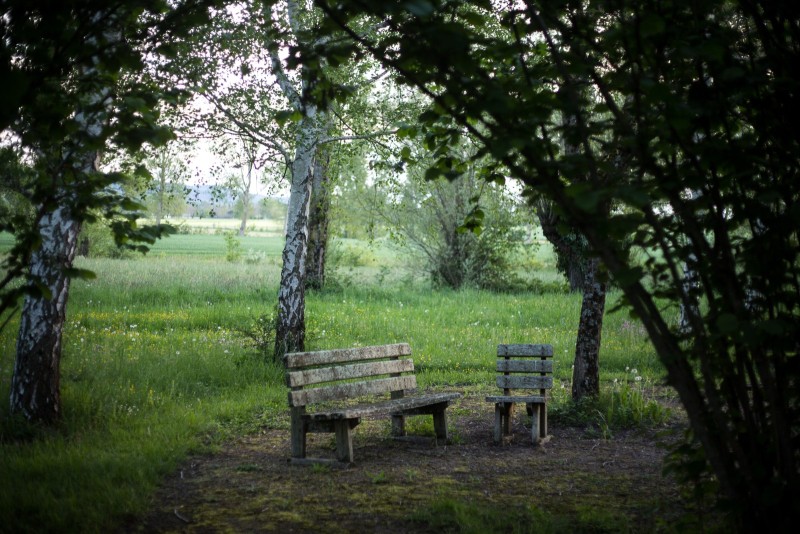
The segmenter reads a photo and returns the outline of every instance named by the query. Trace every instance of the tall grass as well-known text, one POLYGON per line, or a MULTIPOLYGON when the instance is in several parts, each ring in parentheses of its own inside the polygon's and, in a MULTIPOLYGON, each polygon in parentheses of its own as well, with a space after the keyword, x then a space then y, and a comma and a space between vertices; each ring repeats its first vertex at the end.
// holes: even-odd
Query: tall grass
MULTIPOLYGON (((105 531, 145 510, 155 485, 190 452, 214 447, 230 436, 262 427, 288 428, 282 370, 252 354, 240 330, 274 307, 279 277, 278 262, 234 263, 224 261, 224 242, 220 236, 173 236, 148 256, 131 260, 80 259, 80 266, 97 272, 97 280, 73 282, 64 337, 62 371, 63 421, 56 430, 39 429, 9 418, 7 402, 0 404, 0 531, 105 531)), ((493 294, 479 291, 433 292, 425 286, 345 284, 335 290, 307 294, 308 350, 405 341, 411 344, 421 387, 444 386, 471 390, 492 388, 497 343, 552 343, 556 351, 556 400, 568 397, 580 296, 564 294, 493 294)), ((628 375, 633 366, 646 381, 657 382, 663 374, 641 328, 621 313, 606 316, 601 357, 602 379, 609 384, 628 375)), ((0 397, 7 399, 13 362, 15 323, 0 333, 0 397)), ((371 265, 353 269, 356 279, 376 266, 371 265)))

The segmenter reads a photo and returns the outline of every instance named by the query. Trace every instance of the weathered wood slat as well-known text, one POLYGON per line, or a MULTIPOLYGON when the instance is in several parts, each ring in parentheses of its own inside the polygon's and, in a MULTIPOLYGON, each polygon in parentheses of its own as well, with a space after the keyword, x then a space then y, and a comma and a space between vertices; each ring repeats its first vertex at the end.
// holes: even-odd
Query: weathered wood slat
POLYGON ((378 415, 401 414, 411 414, 423 407, 431 405, 444 404, 461 396, 459 392, 448 392, 446 393, 436 393, 419 396, 412 396, 370 404, 357 405, 307 414, 305 417, 311 421, 346 419, 354 419, 378 415))
POLYGON ((289 391, 289 406, 302 406, 332 400, 337 400, 368 395, 387 393, 395 390, 416 389, 416 378, 413 374, 406 376, 383 378, 360 382, 346 383, 324 387, 293 391, 289 391))
POLYGON ((414 370, 413 360, 409 359, 380 361, 321 368, 294 371, 287 373, 287 386, 292 387, 297 387, 335 381, 405 372, 410 372, 414 370))
POLYGON ((502 344, 498 346, 497 355, 502 357, 507 356, 538 357, 553 357, 553 347, 549 344, 510 344, 504 345, 502 344))
POLYGON ((295 463, 316 463, 319 459, 306 459, 306 434, 310 432, 333 432, 336 439, 336 457, 339 462, 348 463, 353 462, 353 430, 365 416, 391 416, 393 434, 405 434, 404 423, 406 416, 429 414, 433 416, 436 438, 447 440, 447 427, 446 410, 452 400, 462 396, 456 392, 406 396, 405 392, 417 389, 413 361, 406 357, 411 355, 411 348, 406 342, 392 345, 287 354, 283 359, 287 368, 286 382, 290 389, 288 399, 292 414, 292 456, 295 463), (341 400, 317 412, 306 413, 306 405, 341 400), (371 397, 378 401, 366 404, 352 405, 361 399, 365 402, 371 397))
POLYGON ((532 403, 537 404, 546 402, 546 396, 487 396, 486 399, 487 402, 502 403, 532 403))
POLYGON ((503 372, 532 373, 532 372, 553 373, 553 360, 513 360, 497 359, 497 372, 503 372))
POLYGON ((364 360, 378 359, 411 355, 410 345, 406 343, 332 350, 309 352, 288 353, 284 357, 284 362, 287 369, 320 365, 324 365, 364 360))
POLYGON ((503 389, 548 389, 552 388, 553 382, 552 376, 530 376, 508 375, 497 375, 497 386, 503 389))

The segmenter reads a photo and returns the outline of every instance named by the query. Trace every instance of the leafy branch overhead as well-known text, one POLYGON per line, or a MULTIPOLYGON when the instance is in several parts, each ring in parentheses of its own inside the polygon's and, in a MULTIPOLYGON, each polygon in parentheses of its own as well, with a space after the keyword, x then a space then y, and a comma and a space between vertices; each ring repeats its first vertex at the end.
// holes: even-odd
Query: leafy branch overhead
MULTIPOLYGON (((800 116, 800 81, 794 74, 800 59, 800 21, 795 6, 765 1, 706 0, 692 4, 611 0, 518 2, 501 5, 487 1, 316 1, 327 17, 320 30, 326 35, 349 35, 354 57, 369 56, 429 97, 435 106, 419 117, 420 128, 439 153, 429 177, 458 171, 446 150, 465 130, 482 145, 474 157, 492 157, 526 186, 525 196, 552 200, 564 225, 580 233, 624 294, 624 305, 641 320, 682 401, 723 497, 739 503, 737 516, 745 526, 793 522, 786 513, 800 494, 800 448, 797 443, 800 369, 796 364, 800 326, 800 146, 793 117, 800 116), (367 24, 382 28, 368 35, 357 29, 367 24), (680 310, 686 319, 682 327, 675 318, 680 310)), ((305 49, 309 65, 318 64, 324 48, 305 49)))

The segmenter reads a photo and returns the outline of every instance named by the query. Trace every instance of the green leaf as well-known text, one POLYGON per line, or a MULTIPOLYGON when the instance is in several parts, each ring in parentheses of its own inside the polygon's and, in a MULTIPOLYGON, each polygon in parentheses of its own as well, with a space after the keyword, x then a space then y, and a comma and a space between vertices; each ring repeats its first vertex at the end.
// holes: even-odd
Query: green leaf
POLYGON ((716 325, 720 333, 727 335, 733 334, 738 329, 739 325, 737 318, 733 314, 729 313, 724 313, 719 316, 716 320, 716 325))
POLYGON ((297 110, 283 110, 275 113, 275 120, 280 126, 284 126, 288 121, 297 122, 302 119, 302 113, 297 110))
POLYGON ((649 13, 642 18, 640 24, 641 33, 642 37, 652 37, 663 33, 666 27, 665 20, 655 13, 649 13))

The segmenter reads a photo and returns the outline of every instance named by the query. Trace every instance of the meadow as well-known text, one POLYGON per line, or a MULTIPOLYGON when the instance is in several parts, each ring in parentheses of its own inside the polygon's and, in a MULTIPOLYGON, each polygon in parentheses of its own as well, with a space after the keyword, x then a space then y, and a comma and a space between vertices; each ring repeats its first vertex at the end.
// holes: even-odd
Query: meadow
MULTIPOLYGON (((63 347, 62 376, 63 422, 55 429, 36 428, 9 417, 7 401, 0 404, 0 532, 103 532, 143 515, 159 482, 191 453, 216 450, 232 438, 264 429, 289 429, 282 368, 264 358, 248 334, 258 331, 259 320, 269 316, 275 306, 279 276, 281 241, 274 235, 242 238, 243 257, 237 262, 226 261, 226 242, 219 234, 182 234, 160 241, 148 255, 127 259, 79 258, 79 267, 95 271, 97 279, 73 281, 63 347)), ((404 268, 403 259, 386 246, 341 241, 337 260, 332 264, 330 289, 307 293, 307 346, 308 350, 403 342, 411 344, 421 387, 451 387, 481 395, 493 387, 494 356, 497 343, 552 343, 556 352, 556 382, 552 402, 554 416, 569 411, 570 377, 581 296, 554 290, 506 294, 473 290, 435 291, 404 268)), ((601 356, 601 378, 607 391, 627 383, 644 393, 660 389, 664 374, 641 327, 624 312, 606 313, 601 356)), ((7 399, 14 358, 16 318, 0 334, 0 398, 7 399)), ((537 250, 534 275, 548 281, 557 278, 551 251, 544 245, 537 250)), ((0 250, 11 242, 9 236, 0 236, 0 250)), ((613 292, 608 298, 609 310, 620 296, 613 292)))

